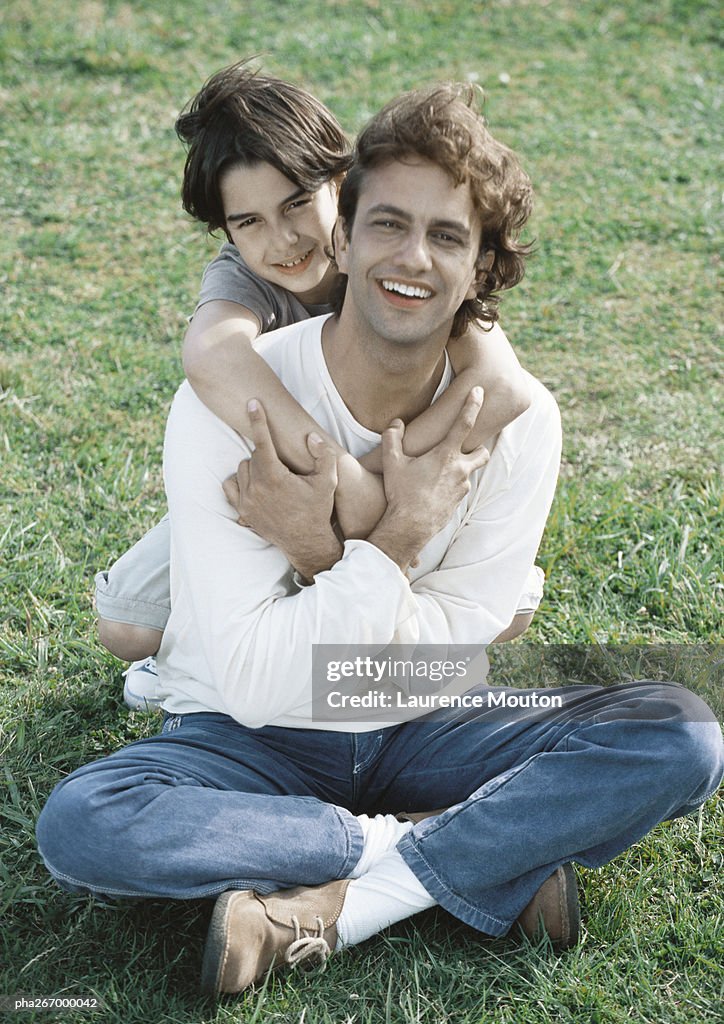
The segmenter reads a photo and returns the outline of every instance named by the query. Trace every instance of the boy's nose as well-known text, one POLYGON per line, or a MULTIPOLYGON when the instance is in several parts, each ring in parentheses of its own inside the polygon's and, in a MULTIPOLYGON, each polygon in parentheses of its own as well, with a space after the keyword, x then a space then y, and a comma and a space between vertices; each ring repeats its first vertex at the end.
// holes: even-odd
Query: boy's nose
MULTIPOLYGON (((283 248, 291 245, 295 245, 299 240, 299 233, 290 223, 281 223, 275 230, 273 239, 278 248, 283 248)), ((287 253, 282 255, 289 255, 287 253)))

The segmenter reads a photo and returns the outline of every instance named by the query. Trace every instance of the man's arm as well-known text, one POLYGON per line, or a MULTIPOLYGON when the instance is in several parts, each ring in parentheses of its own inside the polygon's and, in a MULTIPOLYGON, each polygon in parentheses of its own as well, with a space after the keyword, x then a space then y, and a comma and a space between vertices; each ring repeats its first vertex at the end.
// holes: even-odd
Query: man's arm
POLYGON ((342 555, 342 544, 333 529, 331 520, 338 477, 335 451, 314 431, 307 436, 307 444, 314 466, 312 473, 301 475, 290 471, 279 458, 268 425, 263 407, 254 399, 249 402, 249 437, 255 446, 251 457, 241 462, 236 473, 224 482, 224 492, 231 505, 237 510, 239 525, 248 527, 282 550, 295 570, 307 581, 336 563, 342 555))
POLYGON ((408 614, 395 637, 396 642, 415 644, 486 644, 494 641, 512 620, 530 568, 534 563, 555 491, 561 454, 560 414, 554 399, 539 382, 533 381, 531 407, 501 436, 493 459, 483 474, 478 474, 464 515, 435 569, 412 580, 408 614))
MULTIPOLYGON (((560 455, 560 420, 555 402, 540 384, 529 378, 537 407, 501 441, 497 459, 484 478, 477 475, 475 490, 462 517, 460 502, 470 488, 470 473, 488 460, 485 449, 463 455, 469 433, 478 415, 480 396, 471 393, 449 434, 423 457, 406 457, 402 447, 404 426, 396 420, 383 436, 388 510, 367 540, 405 571, 416 564, 417 556, 429 541, 439 550, 439 567, 415 579, 396 641, 442 643, 454 636, 457 642, 486 643, 496 638, 512 617, 539 544, 554 491, 560 455), (452 515, 458 517, 457 530, 447 528, 452 515)), ((277 508, 288 506, 283 489, 261 487, 253 506, 255 531, 289 552, 298 542, 297 520, 278 519, 277 508)))
MULTIPOLYGON (((250 459, 240 463, 236 475, 224 482, 225 494, 238 513, 238 522, 255 530, 259 535, 285 552, 291 564, 308 579, 335 564, 343 549, 330 523, 336 480, 334 451, 315 432, 308 436, 309 449, 315 460, 315 472, 305 477, 290 472, 277 455, 263 408, 254 400, 249 403, 250 437, 256 447, 250 459)), ((489 452, 482 446, 469 453, 462 451, 479 413, 482 400, 481 388, 474 388, 466 398, 462 409, 445 437, 421 457, 408 457, 403 451, 404 422, 394 420, 382 437, 385 471, 386 511, 367 540, 386 554, 405 572, 428 541, 445 526, 454 510, 470 490, 470 475, 488 461, 489 452)))
POLYGON ((283 551, 250 529, 237 525, 237 513, 224 496, 223 483, 243 459, 252 455, 244 439, 210 412, 186 384, 179 389, 169 417, 164 452, 164 475, 169 505, 172 540, 172 613, 164 642, 182 677, 192 660, 201 682, 213 686, 226 713, 246 725, 256 728, 293 711, 309 699, 313 643, 373 644, 385 647, 391 640, 410 584, 396 565, 376 547, 359 541, 347 541, 342 556, 330 570, 316 574, 315 585, 298 590, 292 582, 293 569, 283 551))
POLYGON ((368 536, 368 541, 381 549, 405 572, 415 562, 420 551, 448 522, 454 510, 469 492, 471 474, 486 464, 490 454, 483 445, 466 454, 464 450, 481 408, 482 390, 475 387, 466 398, 460 413, 443 439, 429 451, 417 457, 410 457, 403 452, 404 423, 396 419, 384 433, 382 442, 383 476, 388 507, 377 525, 368 536))
POLYGON ((236 513, 223 495, 222 484, 249 449, 240 437, 210 413, 184 385, 174 401, 167 431, 164 464, 172 531, 173 627, 175 615, 182 644, 203 652, 205 681, 212 684, 228 714, 254 728, 294 711, 308 700, 313 644, 375 645, 384 648, 390 643, 487 643, 510 621, 540 539, 554 487, 558 456, 558 420, 554 402, 541 412, 539 401, 512 428, 523 450, 508 474, 507 451, 497 451, 495 461, 475 480, 472 500, 456 509, 453 519, 456 528, 450 544, 451 526, 433 538, 423 553, 425 563, 438 566, 411 584, 396 562, 372 543, 347 540, 342 556, 330 570, 316 574, 315 585, 296 592, 291 583, 292 568, 282 550, 236 522, 236 513))

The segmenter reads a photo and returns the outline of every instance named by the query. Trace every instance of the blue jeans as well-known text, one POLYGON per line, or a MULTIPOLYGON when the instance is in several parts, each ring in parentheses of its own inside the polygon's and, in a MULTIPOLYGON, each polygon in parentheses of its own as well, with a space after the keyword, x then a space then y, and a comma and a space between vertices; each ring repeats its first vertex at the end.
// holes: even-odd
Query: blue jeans
POLYGON ((674 684, 643 682, 604 688, 583 685, 536 692, 564 696, 564 709, 488 709, 455 713, 362 734, 269 727, 253 730, 215 712, 167 717, 161 732, 80 769, 57 785, 38 821, 39 849, 52 876, 66 889, 114 896, 188 898, 213 896, 227 889, 252 888, 263 893, 295 885, 312 886, 349 876, 361 855, 363 834, 354 814, 450 808, 416 825, 397 845, 402 857, 437 902, 458 918, 489 935, 504 934, 544 880, 558 866, 571 860, 590 867, 603 865, 663 820, 693 811, 716 790, 724 772, 722 733, 710 710, 697 696, 674 684))

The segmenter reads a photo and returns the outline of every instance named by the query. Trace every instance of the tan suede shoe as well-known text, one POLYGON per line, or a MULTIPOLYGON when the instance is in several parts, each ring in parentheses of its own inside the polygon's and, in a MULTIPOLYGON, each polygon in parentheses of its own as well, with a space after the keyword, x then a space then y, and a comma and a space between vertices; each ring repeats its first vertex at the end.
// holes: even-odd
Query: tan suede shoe
MULTIPOLYGON (((575 872, 571 864, 565 864, 557 869, 543 884, 515 922, 529 939, 535 940, 544 933, 548 935, 554 949, 559 952, 569 948, 577 943, 580 930, 580 910, 575 872)), ((411 821, 414 825, 428 818, 444 813, 446 807, 432 811, 420 812, 399 812, 396 816, 399 821, 411 821)))
POLYGON ((562 951, 571 947, 578 942, 580 927, 580 911, 576 878, 573 866, 569 863, 560 867, 544 882, 530 902, 519 916, 516 923, 528 938, 534 940, 540 938, 543 933, 547 934, 555 951, 562 951))
POLYGON ((300 964, 323 963, 336 946, 337 934, 335 924, 341 912, 349 880, 340 880, 316 887, 299 887, 262 896, 251 890, 230 891, 223 894, 217 900, 211 921, 204 953, 201 982, 202 992, 212 997, 225 993, 238 993, 265 976, 269 969, 300 964))

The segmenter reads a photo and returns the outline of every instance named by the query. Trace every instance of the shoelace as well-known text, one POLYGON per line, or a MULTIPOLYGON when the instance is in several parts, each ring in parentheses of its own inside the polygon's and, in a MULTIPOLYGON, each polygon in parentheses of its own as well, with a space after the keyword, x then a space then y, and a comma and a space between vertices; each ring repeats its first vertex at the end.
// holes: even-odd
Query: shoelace
POLYGON ((293 916, 291 920, 294 928, 295 938, 286 951, 284 955, 285 962, 291 966, 295 966, 304 961, 313 957, 318 960, 322 967, 326 967, 326 961, 331 951, 329 946, 324 937, 324 924, 321 917, 316 917, 315 921, 317 928, 317 934, 311 934, 305 930, 303 935, 297 916, 293 916))

